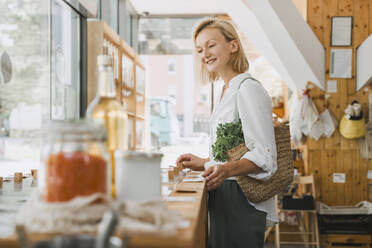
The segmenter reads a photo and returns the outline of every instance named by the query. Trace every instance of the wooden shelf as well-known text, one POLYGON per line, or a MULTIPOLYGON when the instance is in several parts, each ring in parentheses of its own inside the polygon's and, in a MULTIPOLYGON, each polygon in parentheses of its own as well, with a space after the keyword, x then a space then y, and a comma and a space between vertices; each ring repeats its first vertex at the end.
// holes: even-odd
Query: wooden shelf
POLYGON ((304 165, 304 164, 303 160, 295 160, 294 159, 293 164, 295 167, 300 167, 304 165))
MULTIPOLYGON (((96 94, 97 88, 97 56, 106 53, 108 49, 104 49, 105 45, 115 49, 112 49, 116 59, 113 66, 116 88, 116 99, 120 101, 122 104, 126 104, 128 114, 133 120, 133 130, 129 130, 132 134, 136 134, 136 121, 139 120, 145 122, 144 112, 144 108, 146 100, 146 96, 136 90, 137 77, 136 72, 137 66, 143 70, 145 70, 144 64, 140 57, 133 48, 128 45, 123 39, 104 22, 96 20, 88 20, 88 41, 87 64, 88 76, 87 80, 88 84, 87 86, 88 104, 92 101, 96 94), (132 62, 128 64, 133 64, 133 87, 129 87, 124 84, 122 60, 123 62, 123 56, 128 57, 132 62), (125 96, 122 90, 131 91, 131 95, 125 96), (139 103, 137 100, 137 96, 144 97, 139 103)), ((137 147, 136 135, 133 135, 134 142, 133 147, 137 147)), ((142 144, 141 149, 144 148, 142 144)))
POLYGON ((124 89, 132 92, 132 94, 135 90, 133 88, 126 86, 122 81, 121 85, 122 89, 124 89))
POLYGON ((279 117, 280 118, 284 116, 284 107, 282 106, 283 107, 274 108, 273 107, 272 112, 276 114, 278 118, 279 117))

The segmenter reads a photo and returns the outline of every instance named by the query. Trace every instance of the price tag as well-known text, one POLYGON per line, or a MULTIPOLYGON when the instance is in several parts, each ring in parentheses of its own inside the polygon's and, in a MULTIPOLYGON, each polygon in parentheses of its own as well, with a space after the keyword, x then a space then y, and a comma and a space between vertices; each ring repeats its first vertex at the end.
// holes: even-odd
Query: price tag
POLYGON ((191 197, 179 196, 170 196, 165 199, 169 202, 193 202, 195 201, 195 197, 191 197))
POLYGON ((367 177, 367 179, 372 179, 372 170, 368 170, 367 177))
POLYGON ((205 179, 201 177, 197 178, 185 178, 184 177, 183 182, 201 182, 205 179))
POLYGON ((345 183, 346 179, 346 177, 345 173, 333 173, 333 182, 336 183, 345 183))

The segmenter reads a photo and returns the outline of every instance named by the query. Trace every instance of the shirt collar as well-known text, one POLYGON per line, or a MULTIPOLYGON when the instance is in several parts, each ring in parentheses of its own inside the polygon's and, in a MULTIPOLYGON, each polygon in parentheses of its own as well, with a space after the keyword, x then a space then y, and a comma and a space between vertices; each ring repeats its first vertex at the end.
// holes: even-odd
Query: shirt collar
MULTIPOLYGON (((226 98, 230 97, 238 88, 240 83, 241 82, 246 78, 253 77, 248 73, 241 73, 232 78, 229 83, 229 88, 227 88, 223 97, 221 101, 220 100, 221 94, 219 94, 219 98, 216 105, 213 110, 211 117, 212 118, 217 109, 224 105, 226 101, 226 98)), ((222 91, 221 92, 222 94, 222 91)))
POLYGON ((238 88, 240 83, 246 78, 253 77, 249 74, 251 73, 243 73, 239 74, 232 78, 229 83, 229 89, 236 89, 238 88))

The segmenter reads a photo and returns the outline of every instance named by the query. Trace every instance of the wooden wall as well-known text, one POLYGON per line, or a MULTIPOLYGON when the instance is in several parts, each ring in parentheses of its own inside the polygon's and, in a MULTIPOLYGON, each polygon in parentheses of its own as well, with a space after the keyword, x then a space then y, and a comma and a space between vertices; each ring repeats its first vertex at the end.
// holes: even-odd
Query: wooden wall
MULTIPOLYGON (((317 199, 329 205, 353 205, 363 200, 368 200, 367 191, 367 171, 372 169, 372 163, 360 158, 359 151, 359 140, 350 140, 343 138, 337 130, 332 137, 316 141, 308 137, 304 150, 305 160, 305 170, 308 173, 313 173, 316 179, 317 199), (333 183, 333 173, 346 173, 346 183, 333 183)), ((352 47, 345 47, 353 49, 353 58, 352 79, 337 79, 337 93, 330 93, 329 108, 334 114, 338 121, 340 121, 345 107, 356 98, 363 106, 363 112, 367 119, 368 111, 367 105, 368 101, 368 86, 363 87, 360 91, 356 92, 355 87, 356 83, 355 78, 355 61, 356 49, 368 36, 372 31, 372 0, 307 0, 307 22, 325 48, 327 56, 326 69, 326 78, 328 81, 330 60, 329 58, 330 50, 331 26, 331 16, 353 16, 352 47)), ((314 86, 310 91, 310 95, 313 99, 320 113, 324 110, 326 103, 324 99, 325 92, 314 86)))

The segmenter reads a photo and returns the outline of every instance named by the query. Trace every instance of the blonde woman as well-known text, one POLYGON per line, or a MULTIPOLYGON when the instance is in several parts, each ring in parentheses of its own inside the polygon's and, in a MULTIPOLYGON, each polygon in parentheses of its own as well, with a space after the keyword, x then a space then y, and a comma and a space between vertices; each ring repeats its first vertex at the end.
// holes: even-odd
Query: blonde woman
POLYGON ((191 154, 182 154, 176 162, 183 162, 185 167, 195 170, 204 170, 203 175, 206 179, 209 193, 208 206, 210 218, 210 232, 209 243, 212 248, 222 247, 226 248, 233 247, 263 247, 264 241, 264 233, 266 226, 276 222, 277 218, 273 198, 259 203, 254 204, 248 201, 236 181, 234 176, 247 175, 259 180, 267 180, 274 174, 277 168, 276 159, 276 148, 272 118, 271 99, 261 84, 253 79, 247 72, 249 65, 244 53, 237 33, 232 24, 227 21, 212 18, 201 20, 193 35, 196 59, 202 82, 212 82, 221 78, 224 82, 224 86, 210 118, 210 135, 209 158, 201 158, 191 154), (214 161, 211 148, 216 140, 216 130, 219 123, 233 122, 236 105, 242 124, 245 143, 249 150, 239 161, 220 163, 214 161))

